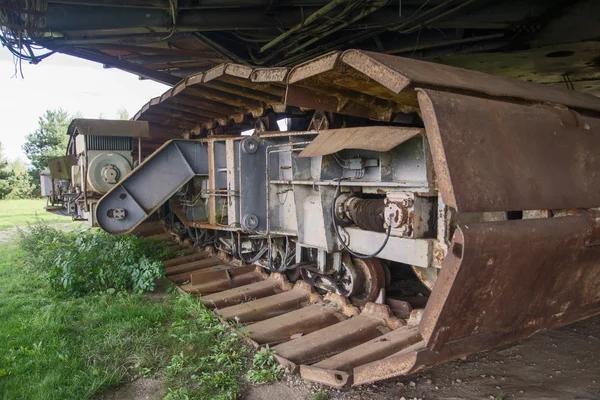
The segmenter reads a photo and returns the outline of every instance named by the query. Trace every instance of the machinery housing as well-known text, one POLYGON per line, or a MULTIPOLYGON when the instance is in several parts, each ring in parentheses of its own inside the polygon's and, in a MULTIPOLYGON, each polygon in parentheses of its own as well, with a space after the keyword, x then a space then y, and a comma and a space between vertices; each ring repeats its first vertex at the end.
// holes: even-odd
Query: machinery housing
MULTIPOLYGON (((308 379, 339 387, 413 373, 441 362, 529 336, 536 332, 594 315, 600 311, 599 214, 600 186, 600 99, 594 96, 420 61, 355 50, 327 54, 291 68, 256 68, 229 63, 187 78, 142 108, 127 126, 147 121, 150 133, 136 145, 145 158, 136 168, 116 180, 104 195, 90 185, 85 192, 94 221, 107 232, 118 235, 136 231, 146 221, 160 220, 173 237, 199 249, 199 253, 166 262, 168 276, 186 291, 202 295, 202 301, 225 318, 247 323, 248 335, 257 346, 272 345, 281 362, 308 379)), ((114 164, 112 148, 84 157, 88 161, 100 157, 93 176, 105 177, 114 164)), ((111 133, 111 121, 96 121, 98 132, 111 133)), ((92 166, 76 149, 80 165, 92 166)))

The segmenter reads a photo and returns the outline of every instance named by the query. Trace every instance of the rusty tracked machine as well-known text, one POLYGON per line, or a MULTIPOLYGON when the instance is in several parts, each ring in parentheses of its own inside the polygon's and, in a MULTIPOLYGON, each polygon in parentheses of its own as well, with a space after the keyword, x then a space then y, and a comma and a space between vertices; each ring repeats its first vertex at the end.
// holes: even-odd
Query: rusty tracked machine
MULTIPOLYGON (((103 230, 118 235, 131 232, 148 219, 161 218, 172 234, 199 247, 201 251, 166 263, 168 276, 186 292, 202 294, 202 301, 226 319, 239 319, 257 346, 269 344, 283 363, 299 371, 304 378, 333 386, 356 385, 406 374, 596 314, 600 308, 600 98, 442 65, 355 50, 327 54, 292 68, 255 68, 229 63, 189 77, 143 108, 128 125, 148 123, 149 134, 128 134, 142 139, 127 142, 150 155, 130 172, 121 174, 108 156, 93 168, 90 163, 79 164, 112 188, 106 193, 70 185, 71 212, 84 209, 103 230), (160 143, 167 136, 180 138, 160 143)), ((71 147, 71 156, 88 157, 86 148, 71 147)))

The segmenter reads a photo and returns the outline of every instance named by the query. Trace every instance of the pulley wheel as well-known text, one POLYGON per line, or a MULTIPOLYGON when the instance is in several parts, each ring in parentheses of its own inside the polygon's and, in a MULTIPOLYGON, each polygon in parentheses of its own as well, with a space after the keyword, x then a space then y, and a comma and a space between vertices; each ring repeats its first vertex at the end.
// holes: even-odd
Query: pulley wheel
POLYGON ((378 298, 380 290, 386 286, 386 278, 384 268, 379 260, 375 258, 363 259, 353 258, 352 260, 355 271, 357 277, 356 282, 357 286, 353 288, 354 295, 350 297, 352 304, 359 307, 363 306, 369 302, 373 302, 378 298))
POLYGON ((259 142, 256 138, 252 137, 246 137, 241 141, 240 145, 241 147, 243 152, 247 154, 253 154, 257 152, 260 146, 259 142))

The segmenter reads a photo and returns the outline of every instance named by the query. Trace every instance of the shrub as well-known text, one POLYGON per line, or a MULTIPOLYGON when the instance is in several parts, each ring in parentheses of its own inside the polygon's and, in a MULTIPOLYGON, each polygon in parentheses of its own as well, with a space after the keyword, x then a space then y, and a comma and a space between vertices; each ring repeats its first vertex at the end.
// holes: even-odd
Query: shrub
POLYGON ((54 288, 75 295, 81 295, 94 292, 132 290, 136 292, 151 291, 155 289, 155 280, 164 276, 164 268, 160 260, 165 258, 167 251, 165 247, 137 236, 131 235, 116 237, 101 231, 90 229, 65 232, 41 223, 37 223, 29 226, 27 230, 20 232, 20 244, 30 266, 43 271, 54 288))

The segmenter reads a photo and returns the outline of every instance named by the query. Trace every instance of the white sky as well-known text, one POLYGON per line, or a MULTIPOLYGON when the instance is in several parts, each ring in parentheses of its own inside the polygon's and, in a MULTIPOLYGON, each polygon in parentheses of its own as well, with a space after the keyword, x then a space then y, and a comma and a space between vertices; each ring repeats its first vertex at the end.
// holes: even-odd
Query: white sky
POLYGON ((117 118, 117 110, 124 107, 131 117, 147 102, 152 98, 161 95, 169 87, 149 80, 140 81, 137 76, 115 69, 103 69, 102 65, 62 54, 54 54, 37 65, 22 64, 24 78, 14 76, 13 56, 5 49, 0 47, 0 141, 3 145, 5 155, 11 160, 20 159, 27 161, 21 149, 25 136, 36 129, 38 117, 44 114, 44 110, 61 108, 72 114, 79 113, 88 118, 96 118, 100 115, 107 119, 117 118))

